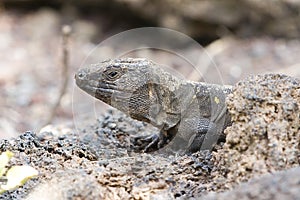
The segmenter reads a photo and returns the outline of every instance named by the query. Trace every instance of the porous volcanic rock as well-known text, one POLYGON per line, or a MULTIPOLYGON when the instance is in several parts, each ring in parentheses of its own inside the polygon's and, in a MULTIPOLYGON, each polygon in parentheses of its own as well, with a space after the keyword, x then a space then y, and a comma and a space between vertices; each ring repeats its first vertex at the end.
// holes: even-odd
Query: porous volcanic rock
POLYGON ((235 87, 233 93, 228 96, 227 101, 229 112, 231 113, 233 124, 225 130, 226 136, 226 142, 221 150, 214 154, 219 167, 218 169, 223 168, 223 173, 226 177, 224 181, 228 185, 235 184, 246 181, 261 174, 270 173, 299 166, 300 160, 300 141, 299 120, 300 98, 300 84, 299 80, 285 75, 277 74, 267 74, 252 76, 239 82, 235 87))

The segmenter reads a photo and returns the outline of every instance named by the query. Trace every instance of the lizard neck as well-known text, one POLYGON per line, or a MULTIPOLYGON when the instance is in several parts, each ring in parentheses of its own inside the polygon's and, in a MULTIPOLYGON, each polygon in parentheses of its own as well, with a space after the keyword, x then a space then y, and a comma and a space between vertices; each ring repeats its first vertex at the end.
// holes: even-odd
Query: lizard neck
POLYGON ((166 130, 176 126, 180 121, 183 115, 192 101, 194 93, 194 84, 186 81, 170 74, 158 68, 157 67, 156 72, 157 75, 155 79, 152 83, 151 93, 154 95, 156 100, 154 104, 151 105, 149 115, 151 124, 157 127, 162 128, 166 130))

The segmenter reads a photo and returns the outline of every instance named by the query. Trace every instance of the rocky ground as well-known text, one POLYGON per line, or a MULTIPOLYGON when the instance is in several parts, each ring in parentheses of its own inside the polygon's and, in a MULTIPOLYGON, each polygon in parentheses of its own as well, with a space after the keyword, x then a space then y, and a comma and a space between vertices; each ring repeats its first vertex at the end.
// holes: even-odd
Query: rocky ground
POLYGON ((169 155, 157 153, 146 153, 136 152, 130 141, 135 136, 155 131, 151 126, 131 119, 116 111, 109 112, 99 118, 97 122, 91 124, 79 132, 56 135, 51 132, 41 132, 37 134, 27 132, 14 139, 0 141, 1 151, 10 150, 16 155, 10 164, 28 164, 37 169, 40 173, 39 177, 31 180, 19 189, 0 195, 6 199, 42 199, 98 199, 188 199, 195 198, 220 199, 232 197, 242 199, 270 199, 284 197, 291 199, 297 199, 300 194, 300 167, 300 143, 299 124, 300 86, 299 80, 288 76, 275 74, 252 76, 236 84, 234 91, 227 100, 228 106, 233 119, 233 125, 226 129, 227 140, 225 144, 221 144, 212 152, 204 151, 195 153, 191 155, 169 155))

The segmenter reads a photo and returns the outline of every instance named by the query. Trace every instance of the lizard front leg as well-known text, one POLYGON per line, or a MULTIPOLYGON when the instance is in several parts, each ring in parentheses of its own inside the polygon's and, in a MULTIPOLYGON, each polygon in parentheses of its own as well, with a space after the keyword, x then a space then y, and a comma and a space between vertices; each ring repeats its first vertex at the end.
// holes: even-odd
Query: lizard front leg
POLYGON ((177 126, 176 126, 166 130, 162 129, 159 133, 155 133, 150 135, 142 136, 137 136, 132 138, 132 143, 137 150, 141 150, 144 152, 150 152, 155 151, 162 148, 170 142, 175 135, 177 131, 177 126))

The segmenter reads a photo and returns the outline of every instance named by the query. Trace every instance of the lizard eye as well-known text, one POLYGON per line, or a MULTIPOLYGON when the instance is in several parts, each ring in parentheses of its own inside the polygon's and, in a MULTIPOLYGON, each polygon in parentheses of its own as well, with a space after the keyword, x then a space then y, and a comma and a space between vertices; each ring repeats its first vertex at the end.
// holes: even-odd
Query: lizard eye
POLYGON ((118 71, 110 70, 106 72, 106 75, 109 80, 115 80, 120 77, 120 73, 118 71))
POLYGON ((114 72, 110 72, 108 75, 112 78, 116 77, 118 74, 117 72, 113 71, 114 72))

